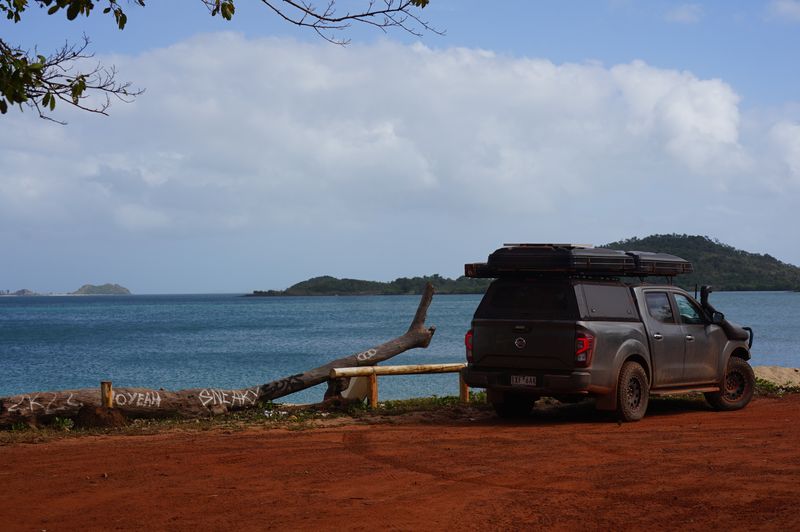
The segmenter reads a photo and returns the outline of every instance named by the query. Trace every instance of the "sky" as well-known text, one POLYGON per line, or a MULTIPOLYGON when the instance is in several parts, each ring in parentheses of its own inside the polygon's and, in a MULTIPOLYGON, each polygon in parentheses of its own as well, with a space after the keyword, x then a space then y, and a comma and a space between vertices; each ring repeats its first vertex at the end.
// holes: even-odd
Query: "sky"
MULTIPOLYGON (((151 2, 144 9, 128 4, 128 24, 122 32, 101 12, 73 22, 32 7, 18 24, 0 20, 2 39, 42 52, 88 35, 97 60, 116 67, 119 78, 146 90, 134 103, 114 103, 107 118, 59 106, 54 116, 69 123, 62 126, 14 109, 0 119, 0 289, 66 292, 88 283, 118 282, 136 293, 233 293, 282 288, 316 275, 382 280, 437 273, 453 278, 463 273, 463 263, 481 261, 504 242, 568 242, 596 244, 659 233, 701 234, 742 249, 800 265, 800 230, 796 219, 800 194, 800 71, 796 67, 800 38, 800 0, 677 2, 653 0, 522 1, 432 0, 422 16, 445 35, 424 32, 422 36, 355 26, 346 31, 349 46, 336 46, 278 19, 258 2, 239 1, 233 21, 212 18, 199 0, 151 2)), ((339 1, 342 11, 362 3, 339 1)))

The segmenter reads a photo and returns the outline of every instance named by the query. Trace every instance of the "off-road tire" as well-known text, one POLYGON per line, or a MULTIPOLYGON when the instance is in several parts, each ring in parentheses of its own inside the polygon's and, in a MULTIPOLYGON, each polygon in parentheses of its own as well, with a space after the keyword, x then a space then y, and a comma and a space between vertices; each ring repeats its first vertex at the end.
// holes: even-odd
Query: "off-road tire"
POLYGON ((647 375, 644 369, 639 363, 633 361, 629 361, 624 363, 620 371, 617 392, 617 412, 620 419, 627 422, 642 420, 646 412, 649 401, 649 384, 647 375))
POLYGON ((499 418, 509 419, 522 418, 527 417, 530 413, 534 403, 538 397, 522 394, 504 393, 501 400, 493 401, 493 406, 499 418))
POLYGON ((705 399, 714 409, 724 411, 736 410, 743 408, 749 403, 753 396, 755 388, 755 376, 752 368, 747 361, 738 357, 731 357, 728 362, 722 388, 719 392, 704 393, 705 399))

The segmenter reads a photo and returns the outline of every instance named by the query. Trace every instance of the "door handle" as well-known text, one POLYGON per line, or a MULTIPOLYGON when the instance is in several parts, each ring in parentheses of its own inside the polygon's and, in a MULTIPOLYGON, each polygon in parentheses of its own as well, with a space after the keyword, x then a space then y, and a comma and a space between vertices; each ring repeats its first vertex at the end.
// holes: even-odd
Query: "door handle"
POLYGON ((657 340, 661 340, 663 339, 663 335, 659 333, 654 333, 653 336, 653 338, 657 340))
POLYGON ((686 340, 689 341, 694 341, 694 339, 692 335, 686 335, 686 340))

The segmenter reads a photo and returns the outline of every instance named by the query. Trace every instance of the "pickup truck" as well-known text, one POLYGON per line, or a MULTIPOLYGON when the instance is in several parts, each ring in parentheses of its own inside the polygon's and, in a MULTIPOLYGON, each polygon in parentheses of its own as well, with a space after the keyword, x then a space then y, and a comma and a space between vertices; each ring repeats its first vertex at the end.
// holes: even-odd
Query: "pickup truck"
POLYGON ((645 415, 650 395, 701 391, 711 406, 722 411, 743 408, 753 397, 755 378, 749 363, 753 331, 730 323, 708 301, 709 287, 703 287, 701 303, 671 281, 677 274, 691 272, 690 263, 672 255, 622 251, 557 244, 515 244, 499 249, 489 257, 488 263, 466 264, 466 275, 474 277, 496 277, 480 303, 465 338, 467 365, 462 374, 467 385, 487 389, 488 398, 500 417, 526 416, 539 396, 549 396, 568 401, 594 396, 598 410, 615 410, 623 421, 638 421, 645 415), (666 283, 652 283, 653 277, 665 277, 666 283))

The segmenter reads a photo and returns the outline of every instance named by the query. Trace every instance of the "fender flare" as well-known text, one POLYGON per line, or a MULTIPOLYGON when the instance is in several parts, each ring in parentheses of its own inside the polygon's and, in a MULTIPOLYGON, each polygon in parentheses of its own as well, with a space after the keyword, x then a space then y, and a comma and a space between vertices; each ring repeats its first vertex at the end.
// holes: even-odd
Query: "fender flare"
POLYGON ((653 368, 649 350, 647 346, 640 340, 631 338, 624 341, 615 354, 612 364, 610 391, 606 394, 597 396, 597 408, 601 410, 615 410, 617 407, 617 390, 619 378, 619 374, 624 363, 632 359, 642 364, 648 377, 648 381, 652 383, 653 368))
POLYGON ((748 362, 751 358, 751 354, 749 350, 747 341, 735 340, 727 340, 721 352, 719 360, 718 360, 720 371, 718 382, 721 388, 724 384, 726 370, 729 359, 734 356, 741 358, 748 362))

